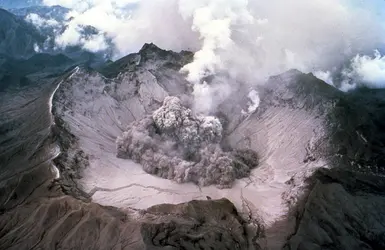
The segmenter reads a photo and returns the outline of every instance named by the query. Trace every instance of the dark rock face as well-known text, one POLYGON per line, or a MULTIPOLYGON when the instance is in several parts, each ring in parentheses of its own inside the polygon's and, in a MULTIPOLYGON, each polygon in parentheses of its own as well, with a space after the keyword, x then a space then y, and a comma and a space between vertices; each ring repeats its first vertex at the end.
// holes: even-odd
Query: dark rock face
POLYGON ((331 129, 334 133, 332 138, 334 143, 330 150, 337 153, 333 159, 336 162, 340 161, 339 167, 351 169, 363 173, 384 175, 385 157, 384 152, 384 146, 385 138, 383 133, 385 126, 383 108, 385 104, 385 91, 381 89, 373 90, 372 89, 359 89, 341 98, 336 102, 334 110, 330 113, 329 118, 331 125, 331 129))
POLYGON ((56 181, 60 186, 63 192, 63 193, 71 195, 76 198, 85 201, 90 201, 90 196, 85 192, 80 189, 77 184, 74 180, 81 178, 81 170, 89 166, 89 160, 88 155, 85 154, 83 150, 80 149, 78 143, 78 139, 69 132, 67 127, 63 120, 57 117, 55 119, 55 124, 52 128, 55 140, 60 141, 60 146, 63 153, 53 160, 53 162, 57 167, 61 174, 62 175, 60 179, 56 181))
POLYGON ((381 209, 385 204, 385 178, 383 174, 383 149, 380 145, 384 143, 383 132, 383 111, 379 111, 384 104, 385 95, 383 90, 358 89, 337 99, 333 110, 329 113, 328 120, 331 138, 333 142, 327 150, 332 153, 329 159, 333 169, 319 169, 308 181, 310 186, 309 191, 293 212, 297 218, 297 229, 286 245, 286 249, 383 249, 385 245, 385 216, 381 209))
POLYGON ((248 249, 248 244, 244 229, 243 220, 239 217, 235 208, 229 200, 192 201, 188 203, 175 205, 160 205, 141 211, 120 211, 114 208, 101 206, 93 203, 85 203, 68 196, 63 195, 56 185, 49 188, 46 183, 34 191, 44 197, 29 197, 24 204, 6 212, 2 212, 0 216, 0 249, 54 249, 63 248, 86 249, 186 249, 248 249))
POLYGON ((297 224, 297 229, 291 238, 290 237, 285 249, 384 249, 385 245, 385 216, 381 209, 385 204, 384 190, 385 186, 385 178, 376 176, 352 172, 348 170, 320 170, 314 175, 313 186, 306 200, 303 208, 298 211, 297 224))
POLYGON ((236 209, 232 203, 226 199, 221 200, 193 201, 175 206, 165 204, 149 208, 146 212, 164 218, 163 222, 153 223, 146 223, 142 225, 142 231, 143 239, 149 249, 244 249, 248 249, 248 242, 245 237, 246 233, 243 220, 238 214, 236 209))
POLYGON ((1 22, 0 31, 0 54, 4 54, 13 57, 21 57, 25 58, 30 56, 36 53, 34 49, 35 45, 40 46, 44 43, 45 37, 42 36, 34 26, 28 23, 21 18, 14 15, 0 8, 0 24, 1 22))

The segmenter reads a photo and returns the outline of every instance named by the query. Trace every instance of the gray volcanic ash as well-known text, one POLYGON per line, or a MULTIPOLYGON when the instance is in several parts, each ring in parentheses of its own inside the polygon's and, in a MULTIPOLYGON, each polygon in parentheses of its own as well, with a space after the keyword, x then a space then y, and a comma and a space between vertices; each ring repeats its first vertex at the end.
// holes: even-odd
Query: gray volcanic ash
POLYGON ((146 44, 141 51, 108 65, 102 70, 110 79, 83 67, 78 67, 64 75, 30 78, 45 84, 21 90, 13 95, 2 93, 0 129, 6 136, 1 140, 0 168, 0 249, 46 249, 61 248, 84 249, 267 249, 339 249, 384 249, 384 217, 381 208, 385 206, 383 169, 384 161, 384 90, 360 90, 350 93, 344 93, 309 74, 293 70, 269 79, 265 86, 256 87, 260 100, 240 86, 228 99, 218 105, 217 118, 194 113, 191 87, 179 70, 190 61, 192 53, 177 53, 162 50, 151 44, 146 44), (118 145, 122 146, 120 156, 137 160, 140 164, 116 157, 116 140, 119 136, 118 145), (195 182, 201 185, 214 184, 222 188, 175 182, 178 173, 181 181, 195 182), (58 151, 52 151, 54 140, 60 144, 61 153, 55 160, 58 151), (178 169, 171 161, 186 162, 186 168, 178 169), (56 165, 61 174, 51 173, 52 163, 56 165), (256 164, 254 151, 258 153, 258 168, 256 164), (44 95, 36 99, 39 93, 44 95))
MULTIPOLYGON (((67 132, 77 141, 69 147, 63 147, 65 152, 57 165, 63 176, 62 185, 69 194, 77 196, 85 193, 93 202, 122 209, 144 209, 160 203, 174 204, 209 197, 214 200, 225 197, 232 201, 242 216, 253 229, 272 227, 277 220, 286 219, 290 204, 295 204, 304 190, 304 179, 316 169, 327 165, 324 149, 329 143, 325 121, 327 113, 331 110, 333 100, 339 96, 339 91, 312 76, 293 71, 272 78, 264 88, 256 88, 261 97, 258 108, 246 115, 241 110, 248 110, 249 88, 240 84, 230 97, 219 104, 217 112, 211 112, 219 118, 195 114, 191 85, 179 70, 191 61, 191 53, 165 51, 152 44, 146 44, 139 53, 133 54, 107 66, 102 72, 111 78, 106 78, 96 72, 80 68, 63 81, 53 99, 53 113, 62 123, 67 132), (78 161, 75 157, 80 150, 84 151, 89 163, 85 168, 73 163, 78 161), (258 153, 258 167, 255 167, 255 152, 243 149, 251 149, 258 153), (201 186, 190 183, 179 184, 178 182, 195 182, 201 186), (118 155, 128 159, 116 158, 118 145, 118 155), (136 164, 131 159, 141 164, 136 164)), ((285 221, 284 226, 259 238, 257 243, 269 248, 283 245, 287 236, 295 226, 285 221)))
POLYGON ((187 182, 193 182, 202 186, 214 184, 221 188, 230 188, 235 179, 247 177, 252 169, 258 165, 258 158, 256 152, 250 150, 237 150, 234 152, 223 152, 219 144, 222 139, 223 128, 218 118, 210 116, 194 116, 191 110, 182 106, 181 101, 176 97, 166 97, 163 106, 154 112, 152 116, 148 116, 141 120, 130 124, 128 128, 117 140, 118 157, 125 158, 129 158, 141 164, 146 172, 168 179, 175 180, 180 183, 187 182))
POLYGON ((371 89, 385 86, 384 25, 384 1, 334 0, 274 0, 268 1, 234 0, 42 0, 45 5, 61 4, 66 6, 36 7, 16 11, 22 18, 0 10, 0 61, 0 249, 71 249, 162 250, 229 249, 234 250, 385 249, 385 137, 385 89, 371 89), (43 52, 51 53, 62 51, 64 55, 39 54, 43 52))

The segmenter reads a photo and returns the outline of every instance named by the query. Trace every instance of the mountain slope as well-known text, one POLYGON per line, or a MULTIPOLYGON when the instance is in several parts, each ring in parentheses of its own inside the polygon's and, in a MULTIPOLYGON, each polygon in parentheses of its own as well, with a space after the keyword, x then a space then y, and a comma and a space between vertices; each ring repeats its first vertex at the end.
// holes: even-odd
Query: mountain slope
POLYGON ((11 57, 20 58, 20 57, 25 58, 30 56, 36 53, 35 49, 37 45, 40 47, 44 43, 45 39, 34 26, 26 22, 21 18, 14 15, 6 11, 7 10, 0 9, 0 53, 11 57))
POLYGON ((65 20, 67 14, 69 13, 70 9, 57 5, 55 6, 34 6, 19 8, 15 8, 9 9, 7 10, 17 16, 19 16, 25 18, 31 13, 36 14, 40 17, 46 19, 53 19, 59 22, 65 20))
POLYGON ((59 74, 63 72, 71 66, 75 65, 76 62, 62 54, 51 55, 49 54, 37 54, 27 59, 15 59, 11 57, 4 55, 0 55, 0 92, 5 90, 10 87, 14 88, 21 87, 33 84, 33 80, 30 78, 39 78, 39 75, 43 76, 46 74, 59 74))
POLYGON ((23 8, 31 6, 33 6, 41 4, 42 1, 40 0, 0 0, 0 8, 10 9, 13 8, 23 8))
MULTIPOLYGON (((33 55, 40 53, 47 53, 55 55, 61 53, 75 61, 79 64, 85 64, 92 67, 99 67, 106 61, 106 57, 110 56, 111 49, 101 52, 93 53, 86 50, 80 46, 69 46, 61 48, 57 48, 55 41, 56 37, 60 35, 64 31, 65 27, 64 19, 68 9, 58 6, 43 7, 39 6, 24 9, 10 10, 22 15, 18 16, 0 8, 0 54, 15 59, 27 59, 33 55), (29 15, 39 13, 39 16, 33 16, 33 18, 29 15)), ((92 27, 86 27, 82 33, 85 38, 93 32, 99 32, 92 27)))
POLYGON ((327 150, 332 154, 329 160, 334 168, 318 170, 309 180, 310 190, 299 202, 299 206, 291 212, 296 216, 297 229, 290 238, 285 249, 310 249, 318 246, 324 249, 383 249, 385 245, 385 216, 378 208, 383 207, 385 203, 384 189, 385 183, 384 152, 384 116, 383 107, 385 103, 385 92, 381 90, 373 90, 362 88, 348 93, 338 99, 335 103, 333 111, 329 114, 330 131, 332 142, 327 150))

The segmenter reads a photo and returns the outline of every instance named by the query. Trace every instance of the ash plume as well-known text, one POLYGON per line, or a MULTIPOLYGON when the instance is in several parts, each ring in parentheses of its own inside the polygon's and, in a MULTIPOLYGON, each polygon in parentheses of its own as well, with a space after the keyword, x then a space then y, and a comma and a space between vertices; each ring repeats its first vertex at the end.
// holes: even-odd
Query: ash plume
POLYGON ((195 116, 190 109, 183 107, 180 100, 176 97, 166 97, 162 106, 151 115, 129 125, 126 131, 116 140, 117 146, 117 157, 131 159, 141 164, 146 172, 167 179, 174 180, 180 183, 192 182, 201 186, 216 185, 220 188, 230 188, 236 179, 248 176, 250 170, 258 165, 258 158, 256 153, 249 149, 224 152, 220 146, 223 130, 221 123, 217 118, 210 116, 195 116))

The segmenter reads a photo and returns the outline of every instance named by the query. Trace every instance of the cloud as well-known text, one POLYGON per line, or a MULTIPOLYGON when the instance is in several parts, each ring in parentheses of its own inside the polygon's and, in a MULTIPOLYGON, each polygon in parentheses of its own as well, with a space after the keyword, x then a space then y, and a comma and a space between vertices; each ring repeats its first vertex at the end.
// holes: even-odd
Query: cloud
POLYGON ((34 51, 37 53, 41 52, 41 50, 37 43, 35 43, 34 46, 34 51))
POLYGON ((318 78, 333 86, 338 88, 342 91, 346 92, 354 89, 360 86, 365 86, 371 88, 385 88, 385 55, 383 55, 377 50, 375 50, 372 56, 367 55, 363 55, 359 54, 353 57, 349 62, 347 66, 343 67, 341 72, 335 71, 317 71, 313 74, 318 78), (333 78, 339 78, 343 80, 334 84, 333 78))
POLYGON ((50 6, 58 5, 75 10, 79 12, 83 12, 90 9, 94 8, 95 6, 108 5, 114 6, 117 9, 125 8, 129 5, 135 4, 141 1, 139 0, 43 0, 43 4, 50 6))
POLYGON ((99 31, 99 36, 92 36, 99 41, 94 42, 99 44, 103 37, 105 41, 111 40, 114 48, 113 58, 115 59, 137 51, 147 42, 154 42, 160 47, 177 50, 187 49, 190 50, 195 50, 198 46, 191 47, 186 44, 194 44, 190 41, 197 40, 192 36, 186 36, 182 33, 191 34, 190 26, 186 25, 178 11, 177 5, 177 1, 147 1, 143 4, 139 4, 138 0, 90 0, 86 1, 68 0, 45 0, 44 3, 48 5, 53 5, 60 4, 71 9, 66 18, 68 20, 65 24, 68 29, 62 34, 57 34, 57 43, 58 47, 72 46, 77 43, 86 48, 84 40, 87 40, 87 44, 91 43, 92 37, 81 39, 84 27, 91 26, 95 28, 99 31))
POLYGON ((57 47, 62 48, 69 46, 79 45, 85 49, 94 52, 106 50, 109 46, 108 41, 111 37, 115 37, 121 33, 125 33, 122 28, 129 16, 129 7, 136 3, 138 1, 128 0, 105 1, 97 0, 89 0, 85 1, 73 0, 44 0, 44 4, 51 6, 52 5, 59 5, 72 9, 66 16, 67 21, 63 23, 64 31, 60 31, 56 33, 55 42, 57 47), (89 26, 95 28, 97 32, 88 33, 89 26))
MULTIPOLYGON (((259 1, 228 1, 216 0, 187 2, 180 0, 180 12, 186 21, 191 23, 192 30, 196 32, 201 44, 192 63, 184 67, 188 80, 196 85, 202 84, 206 76, 218 74, 225 72, 235 81, 246 82, 252 85, 260 82, 264 82, 267 77, 294 68, 298 69, 304 72, 327 71, 340 65, 358 53, 363 53, 380 45, 384 38, 385 32, 378 19, 366 8, 347 4, 342 0, 317 0, 313 1, 301 0, 294 0, 289 2, 285 0, 259 1), (358 23, 354 27, 351 23, 358 23)), ((207 97, 207 92, 199 91, 200 96, 195 99, 213 100, 207 97)), ((330 75, 325 74, 321 76, 330 83, 333 83, 330 75)), ((211 103, 213 109, 216 103, 211 103)), ((200 101, 198 106, 203 107, 200 101)))
POLYGON ((353 90, 357 87, 357 84, 353 82, 351 82, 347 80, 343 80, 340 85, 339 90, 344 91, 342 92, 347 92, 353 90))
POLYGON ((37 28, 41 29, 49 27, 56 27, 60 26, 59 22, 53 19, 47 19, 42 17, 37 14, 33 13, 29 13, 25 18, 26 21, 31 23, 37 27, 37 28))
POLYGON ((68 24, 65 30, 59 35, 55 38, 55 40, 56 44, 60 47, 72 46, 79 45, 81 40, 81 29, 76 25, 74 25, 70 23, 71 24, 68 24))
POLYGON ((104 36, 101 34, 96 34, 98 35, 93 35, 87 38, 88 39, 82 38, 82 40, 83 48, 89 51, 94 52, 103 51, 109 48, 106 40, 104 36))
POLYGON ((356 81, 360 82, 365 85, 369 87, 376 88, 385 88, 385 55, 381 55, 381 53, 376 49, 373 56, 363 55, 358 55, 354 57, 351 61, 351 69, 345 71, 345 76, 356 81))
POLYGON ((258 1, 236 0, 141 0, 43 0, 46 5, 58 4, 73 9, 68 17, 73 17, 68 24, 78 27, 93 26, 112 39, 117 48, 116 56, 123 56, 140 48, 144 42, 152 42, 164 48, 174 50, 189 49, 197 51, 195 64, 191 65, 191 71, 199 62, 209 71, 216 67, 234 68, 234 74, 239 71, 254 75, 256 69, 261 77, 295 67, 305 71, 311 71, 315 68, 327 68, 331 65, 353 56, 360 52, 371 50, 379 45, 383 40, 385 32, 373 10, 361 5, 356 6, 345 0, 294 0, 289 2, 285 0, 258 1), (249 66, 245 68, 241 62, 247 62, 249 66))

